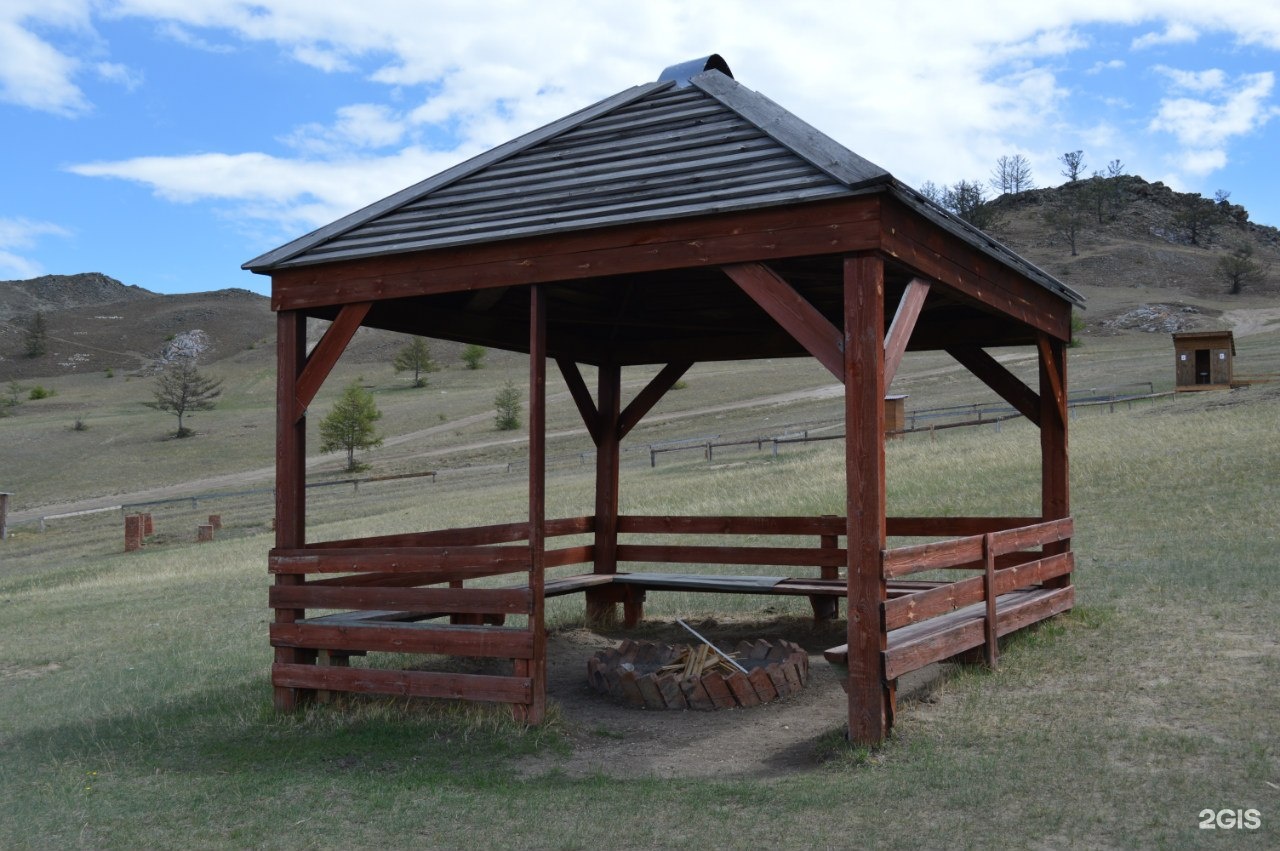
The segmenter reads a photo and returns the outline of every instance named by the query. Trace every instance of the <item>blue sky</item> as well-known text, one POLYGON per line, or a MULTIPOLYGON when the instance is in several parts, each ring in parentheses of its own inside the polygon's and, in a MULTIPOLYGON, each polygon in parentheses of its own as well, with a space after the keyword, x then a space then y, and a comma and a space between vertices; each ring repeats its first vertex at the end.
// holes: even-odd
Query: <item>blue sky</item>
POLYGON ((1127 172, 1209 196, 1223 188, 1259 222, 1280 226, 1280 98, 1275 89, 1280 53, 1280 4, 1250 0, 1107 0, 828 2, 493 3, 392 0, 3 0, 0 9, 0 280, 95 271, 162 293, 241 287, 267 292, 269 280, 239 270, 248 259, 506 140, 637 83, 653 80, 666 65, 718 51, 741 83, 758 90, 910 184, 988 178, 998 156, 1019 153, 1030 161, 1037 186, 1059 184, 1061 153, 1081 149, 1089 171, 1119 159, 1127 172))

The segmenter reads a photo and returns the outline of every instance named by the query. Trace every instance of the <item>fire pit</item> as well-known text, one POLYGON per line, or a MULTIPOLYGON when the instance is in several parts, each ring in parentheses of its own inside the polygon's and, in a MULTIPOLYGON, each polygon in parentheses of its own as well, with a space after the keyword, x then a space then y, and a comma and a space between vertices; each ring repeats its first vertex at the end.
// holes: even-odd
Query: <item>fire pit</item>
POLYGON ((688 709, 707 710, 754 706, 797 693, 806 685, 808 676, 808 653, 799 646, 783 639, 773 643, 761 639, 753 642, 741 641, 730 656, 746 673, 729 663, 708 646, 671 645, 625 640, 618 648, 597 652, 587 663, 588 680, 596 690, 626 704, 649 709, 688 709))

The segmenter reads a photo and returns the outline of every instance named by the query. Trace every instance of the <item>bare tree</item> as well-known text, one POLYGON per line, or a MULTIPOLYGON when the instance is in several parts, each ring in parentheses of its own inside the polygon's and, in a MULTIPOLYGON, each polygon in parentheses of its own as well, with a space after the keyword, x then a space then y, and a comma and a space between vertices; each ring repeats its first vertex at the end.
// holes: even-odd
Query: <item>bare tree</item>
POLYGON ((1123 163, 1118 159, 1114 159, 1108 162, 1106 177, 1113 178, 1123 176, 1125 173, 1123 163))
POLYGON ((1002 156, 997 160, 989 183, 998 194, 1015 194, 1035 188, 1032 178, 1031 167, 1029 161, 1019 153, 1012 156, 1002 156))
POLYGON ((193 431, 184 427, 184 415, 194 411, 211 410, 215 405, 214 401, 221 393, 221 381, 204 377, 198 371, 193 361, 189 359, 180 359, 158 376, 154 390, 154 401, 143 403, 148 407, 174 414, 178 420, 178 428, 175 436, 181 438, 189 437, 193 431))
POLYGON ((932 181, 926 181, 916 190, 928 200, 939 206, 943 206, 945 190, 932 181))
POLYGON ((1076 182, 1085 171, 1085 164, 1083 158, 1083 152, 1079 150, 1063 153, 1059 158, 1064 167, 1061 173, 1071 182, 1076 182))

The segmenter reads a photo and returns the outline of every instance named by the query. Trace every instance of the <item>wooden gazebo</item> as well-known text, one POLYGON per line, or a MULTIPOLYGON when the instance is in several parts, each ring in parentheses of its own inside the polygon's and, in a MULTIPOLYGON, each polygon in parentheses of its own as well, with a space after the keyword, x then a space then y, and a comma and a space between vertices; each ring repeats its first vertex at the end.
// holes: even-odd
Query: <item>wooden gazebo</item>
POLYGON ((1000 636, 1072 607, 1065 352, 1076 293, 762 96, 737 83, 716 56, 666 69, 661 80, 621 92, 309 234, 244 265, 272 278, 272 304, 278 315, 277 547, 270 553, 274 699, 283 711, 319 691, 337 690, 506 702, 531 723, 543 719, 546 695, 545 598, 556 593, 584 592, 589 618, 609 617, 620 603, 629 623, 639 618, 646 591, 687 586, 810 597, 817 617, 839 617, 839 598, 847 597, 847 646, 828 650, 828 658, 848 665, 849 734, 854 741, 879 742, 893 723, 895 679, 928 663, 983 648, 994 663, 1000 636), (308 405, 357 329, 364 326, 529 353, 528 522, 313 543, 305 535, 305 419, 308 405), (847 511, 844 517, 680 517, 618 516, 620 442, 693 363, 767 357, 814 357, 845 385, 847 511), (1042 501, 1019 517, 886 517, 884 395, 906 350, 945 350, 1041 429, 1042 501), (545 383, 548 358, 556 361, 597 449, 595 510, 592 516, 548 519, 545 510, 545 383), (349 656, 383 652, 512 659, 509 674, 469 674, 348 664, 349 656), (807 575, 746 578, 619 570, 631 563, 772 565, 808 569, 807 575), (692 546, 626 542, 667 534, 812 536, 813 546, 692 546), (998 363, 986 348, 1027 346, 1039 354, 1039 386, 1029 387, 998 363), (635 364, 662 367, 635 399, 621 399, 621 369, 635 364), (913 573, 954 568, 973 574, 952 582, 908 580, 913 573), (307 318, 333 322, 308 356, 304 345, 307 318), (590 535, 588 545, 553 548, 554 538, 590 535), (890 537, 918 536, 930 542, 889 549, 890 537), (596 366, 598 386, 592 396, 579 365, 596 366))

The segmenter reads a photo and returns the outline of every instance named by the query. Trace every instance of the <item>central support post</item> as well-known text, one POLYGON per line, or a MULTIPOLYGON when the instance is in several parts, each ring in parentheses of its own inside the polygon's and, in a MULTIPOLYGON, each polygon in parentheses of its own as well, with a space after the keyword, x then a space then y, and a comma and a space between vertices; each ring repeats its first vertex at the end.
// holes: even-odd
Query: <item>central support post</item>
MULTIPOLYGON (((621 432, 620 425, 621 369, 619 365, 606 363, 599 365, 597 391, 597 441, 595 495, 594 574, 612 574, 617 572, 618 519, 621 432)), ((586 615, 588 622, 609 621, 615 616, 617 595, 608 593, 612 589, 588 590, 586 597, 586 615)))
POLYGON ((857 255, 844 260, 844 372, 846 439, 847 565, 848 729, 850 742, 877 744, 885 738, 892 720, 894 696, 892 686, 885 681, 883 659, 886 643, 882 614, 886 593, 880 553, 886 548, 886 499, 884 442, 884 262, 876 255, 857 255))
POLYGON ((545 589, 546 479, 545 470, 546 448, 546 300, 543 288, 537 285, 530 287, 530 306, 529 463, 529 537, 530 559, 529 584, 532 601, 531 611, 528 617, 528 628, 532 633, 532 659, 516 661, 517 674, 522 672, 531 679, 530 703, 523 706, 523 720, 531 724, 539 724, 545 719, 547 669, 545 615, 545 589))

